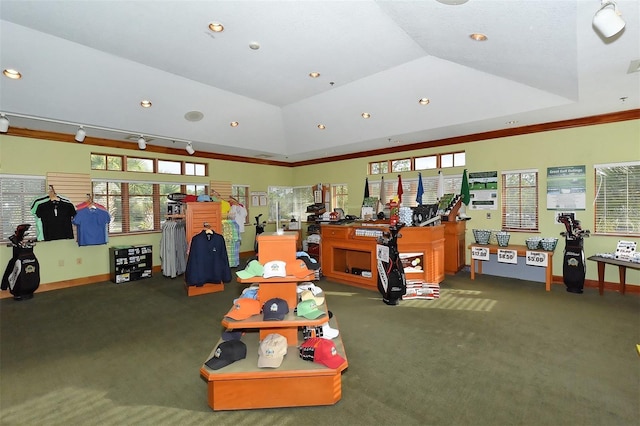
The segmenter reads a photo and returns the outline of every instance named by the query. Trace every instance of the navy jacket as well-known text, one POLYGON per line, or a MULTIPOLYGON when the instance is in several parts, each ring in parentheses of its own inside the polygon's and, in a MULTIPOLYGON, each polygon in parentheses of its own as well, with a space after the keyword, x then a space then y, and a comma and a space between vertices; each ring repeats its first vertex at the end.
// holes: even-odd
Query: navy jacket
POLYGON ((224 239, 222 235, 215 233, 208 233, 204 230, 192 238, 186 267, 185 276, 186 283, 191 286, 202 286, 206 283, 213 283, 217 284, 222 282, 227 283, 231 281, 231 269, 229 265, 228 256, 224 239))

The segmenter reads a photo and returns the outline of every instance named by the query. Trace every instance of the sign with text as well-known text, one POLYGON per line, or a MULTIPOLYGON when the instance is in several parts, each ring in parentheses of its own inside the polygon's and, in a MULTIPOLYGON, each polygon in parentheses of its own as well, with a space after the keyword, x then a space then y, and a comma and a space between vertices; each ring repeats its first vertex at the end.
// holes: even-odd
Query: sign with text
POLYGON ((628 261, 632 258, 636 251, 637 243, 634 241, 625 241, 621 240, 617 242, 616 251, 614 255, 615 259, 628 261))
POLYGON ((504 249, 498 249, 497 256, 497 260, 502 263, 517 264, 517 252, 516 250, 504 249))
POLYGON ((488 247, 484 247, 472 246, 471 251, 471 253, 472 259, 479 260, 490 260, 490 252, 488 247))
POLYGON ((526 251, 526 265, 537 266, 541 266, 545 267, 548 266, 548 257, 547 253, 543 252, 533 251, 526 251))

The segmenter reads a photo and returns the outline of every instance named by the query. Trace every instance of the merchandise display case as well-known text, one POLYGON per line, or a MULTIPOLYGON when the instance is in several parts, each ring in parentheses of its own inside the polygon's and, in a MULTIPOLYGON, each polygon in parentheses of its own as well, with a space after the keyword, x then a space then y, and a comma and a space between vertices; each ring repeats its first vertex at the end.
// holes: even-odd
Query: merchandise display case
POLYGON ((118 284, 152 277, 152 245, 140 245, 138 246, 118 246, 110 247, 110 273, 111 281, 118 284))

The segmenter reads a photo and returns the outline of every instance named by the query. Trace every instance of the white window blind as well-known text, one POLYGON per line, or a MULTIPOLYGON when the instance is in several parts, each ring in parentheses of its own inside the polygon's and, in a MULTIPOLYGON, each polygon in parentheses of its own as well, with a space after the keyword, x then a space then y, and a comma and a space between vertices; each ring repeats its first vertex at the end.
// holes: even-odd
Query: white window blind
POLYGON ((640 235, 640 162, 613 164, 595 165, 595 195, 594 199, 595 225, 594 233, 605 234, 618 234, 636 236, 640 235))
MULTIPOLYGON (((403 177, 402 182, 403 189, 402 202, 403 207, 416 207, 418 204, 416 200, 418 185, 418 178, 404 179, 403 177)), ((424 192, 422 199, 422 204, 436 204, 438 197, 438 187, 439 181, 438 177, 423 177, 422 178, 424 192)), ((443 193, 450 193, 459 194, 461 189, 462 175, 452 175, 448 176, 444 176, 444 189, 443 193)), ((384 200, 382 200, 385 204, 390 202, 393 197, 397 195, 398 183, 398 177, 394 178, 384 179, 384 200)), ((382 180, 378 181, 369 181, 370 196, 380 198, 380 189, 382 180)))
POLYGON ((0 175, 0 204, 2 208, 0 224, 0 236, 2 241, 7 241, 9 237, 15 232, 15 228, 19 225, 28 223, 32 226, 27 233, 27 237, 36 235, 35 224, 35 218, 30 210, 32 202, 37 198, 46 195, 45 177, 39 176, 0 175))
POLYGON ((502 229, 507 230, 515 230, 538 231, 538 175, 537 171, 529 170, 522 170, 520 171, 506 171, 502 173, 502 229))

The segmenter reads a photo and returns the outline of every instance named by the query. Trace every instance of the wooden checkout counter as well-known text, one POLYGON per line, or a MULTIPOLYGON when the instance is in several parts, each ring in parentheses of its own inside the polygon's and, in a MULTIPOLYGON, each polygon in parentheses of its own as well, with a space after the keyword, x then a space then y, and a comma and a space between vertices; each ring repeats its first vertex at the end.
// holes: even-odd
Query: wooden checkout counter
MULTIPOLYGON (((342 225, 321 224, 321 262, 323 275, 338 282, 373 290, 377 290, 377 260, 376 256, 377 234, 384 231, 388 231, 388 223, 356 222, 342 225)), ((422 272, 406 272, 406 280, 419 279, 427 283, 441 283, 444 279, 445 225, 420 227, 403 227, 399 233, 403 236, 397 240, 400 254, 417 253, 422 253, 422 272)))

